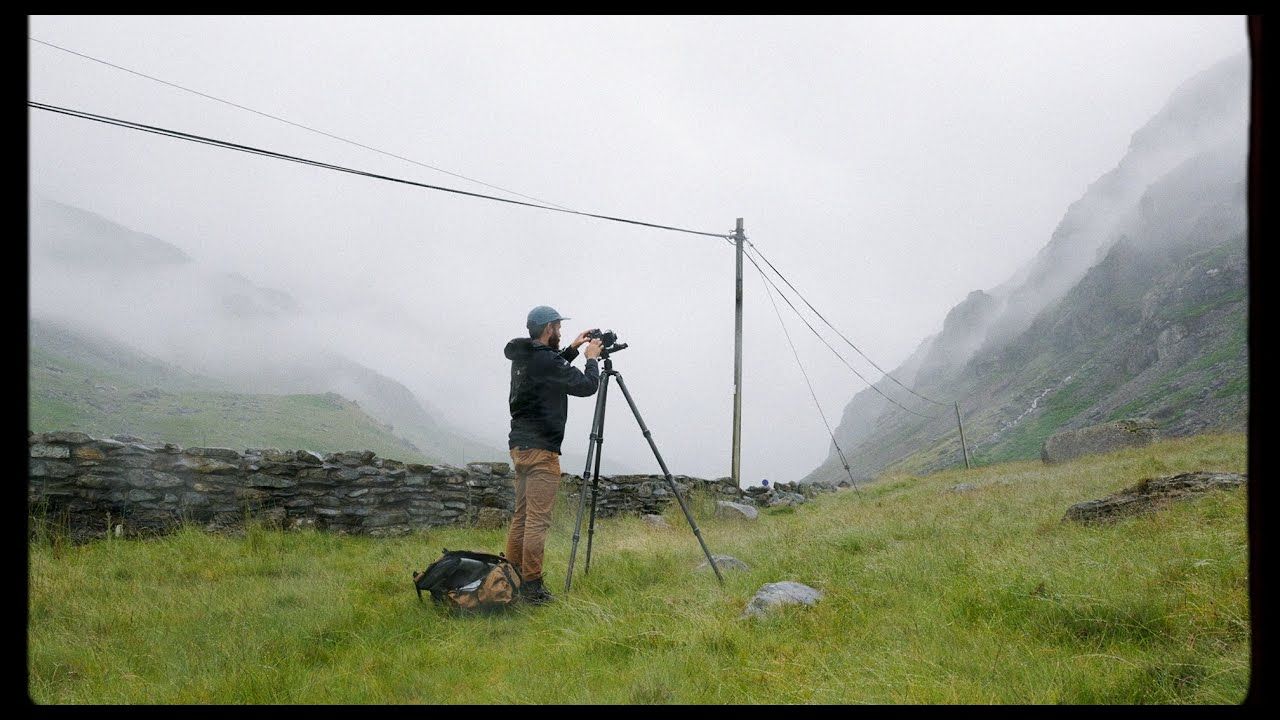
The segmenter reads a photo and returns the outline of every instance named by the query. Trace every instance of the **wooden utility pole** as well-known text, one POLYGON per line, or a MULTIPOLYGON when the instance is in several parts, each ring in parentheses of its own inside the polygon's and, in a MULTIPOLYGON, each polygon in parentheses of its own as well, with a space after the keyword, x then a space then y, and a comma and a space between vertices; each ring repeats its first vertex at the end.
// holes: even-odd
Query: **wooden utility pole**
POLYGON ((962 450, 967 470, 971 468, 969 456, 964 436, 963 427, 957 401, 954 405, 962 444, 962 450))
POLYGON ((735 347, 734 395, 733 440, 731 474, 736 487, 742 488, 740 472, 741 431, 742 344, 743 338, 743 258, 745 236, 742 218, 737 218, 735 234, 736 258, 735 347))

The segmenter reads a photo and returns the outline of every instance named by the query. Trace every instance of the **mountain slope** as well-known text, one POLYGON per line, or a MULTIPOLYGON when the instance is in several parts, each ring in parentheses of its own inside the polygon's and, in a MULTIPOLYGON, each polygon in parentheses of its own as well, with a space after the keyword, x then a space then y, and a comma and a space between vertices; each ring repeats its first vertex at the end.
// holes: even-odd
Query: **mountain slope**
POLYGON ((303 395, 244 394, 230 391, 223 382, 195 375, 135 352, 123 345, 35 320, 31 324, 29 368, 29 427, 30 431, 76 430, 99 437, 127 433, 151 442, 172 442, 183 446, 274 447, 282 449, 308 449, 320 452, 367 449, 398 460, 437 463, 442 460, 421 451, 414 444, 394 435, 391 428, 368 416, 358 405, 334 393, 303 395))
MULTIPOLYGON (((196 389, 259 395, 338 394, 355 401, 363 411, 427 454, 457 464, 469 461, 503 459, 507 454, 448 426, 402 383, 350 359, 332 347, 330 340, 312 331, 315 322, 293 297, 276 289, 260 286, 238 274, 207 268, 164 240, 125 228, 91 212, 33 195, 29 204, 31 263, 31 318, 77 328, 95 336, 94 351, 74 347, 76 341, 59 340, 32 324, 33 342, 56 342, 69 359, 82 352, 97 352, 90 362, 93 372, 123 369, 112 364, 112 355, 129 356, 132 364, 140 354, 154 356, 170 375, 146 379, 130 376, 139 387, 155 385, 171 392, 196 389), (174 385, 187 367, 186 380, 198 376, 217 387, 174 385)), ((50 378, 42 373, 33 378, 34 387, 50 378)))
MULTIPOLYGON (((1210 429, 1243 429, 1247 422, 1248 381, 1246 228, 1244 211, 1246 132, 1240 101, 1247 98, 1247 62, 1234 57, 1189 80, 1135 137, 1119 167, 1096 182, 1070 210, 1044 250, 1025 268, 992 292, 975 291, 948 314, 940 333, 926 340, 893 376, 931 398, 959 399, 971 452, 979 462, 1036 457, 1043 439, 1056 430, 1142 414, 1159 421, 1164 435, 1179 436, 1210 429), (1156 172, 1136 188, 1129 185, 1156 172)), ((963 464, 954 409, 924 404, 883 378, 876 387, 933 419, 907 414, 866 389, 851 400, 835 433, 857 477, 872 477, 890 468, 923 472, 963 464)), ((845 474, 833 451, 805 480, 835 479, 845 474)))

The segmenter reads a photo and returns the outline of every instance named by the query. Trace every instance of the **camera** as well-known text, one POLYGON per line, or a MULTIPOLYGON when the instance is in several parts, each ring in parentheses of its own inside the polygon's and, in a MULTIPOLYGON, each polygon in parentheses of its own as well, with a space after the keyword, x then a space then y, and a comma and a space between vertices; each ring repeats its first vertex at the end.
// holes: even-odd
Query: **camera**
POLYGON ((588 332, 588 337, 592 339, 600 339, 603 347, 608 348, 616 344, 617 340, 617 334, 610 330, 607 330, 602 333, 599 329, 595 329, 588 332))

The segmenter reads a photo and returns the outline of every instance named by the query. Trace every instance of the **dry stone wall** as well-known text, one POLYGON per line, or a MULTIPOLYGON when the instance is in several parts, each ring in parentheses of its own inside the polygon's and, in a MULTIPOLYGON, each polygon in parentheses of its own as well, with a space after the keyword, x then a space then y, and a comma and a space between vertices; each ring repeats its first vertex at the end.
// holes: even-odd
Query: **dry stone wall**
MULTIPOLYGON (((509 519, 515 502, 508 462, 472 462, 463 467, 406 463, 376 456, 371 450, 319 454, 304 450, 210 448, 148 445, 133 437, 93 438, 78 432, 29 433, 29 509, 33 517, 57 523, 75 540, 98 538, 108 533, 135 535, 165 532, 187 522, 214 531, 241 529, 250 517, 285 529, 310 528, 375 536, 399 535, 434 526, 457 525, 500 527, 509 519)), ((655 475, 631 475, 600 478, 597 516, 659 514, 674 500, 665 478, 655 475)), ((757 496, 741 492, 729 478, 710 480, 675 475, 674 480, 683 495, 695 489, 725 500, 762 504, 757 496)), ((561 484, 575 512, 580 477, 564 475, 561 484)))

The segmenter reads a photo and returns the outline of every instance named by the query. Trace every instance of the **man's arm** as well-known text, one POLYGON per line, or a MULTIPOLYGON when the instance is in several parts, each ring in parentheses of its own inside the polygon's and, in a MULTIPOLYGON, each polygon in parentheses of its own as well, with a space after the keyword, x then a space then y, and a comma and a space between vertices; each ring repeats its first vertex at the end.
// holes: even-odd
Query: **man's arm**
POLYGON ((577 348, 581 345, 591 342, 590 334, 599 330, 586 330, 580 333, 560 354, 566 361, 571 363, 577 357, 578 353, 577 348))
POLYGON ((598 387, 599 376, 598 363, 594 358, 588 358, 583 372, 574 368, 562 357, 552 358, 546 355, 541 355, 547 359, 539 361, 538 373, 550 385, 571 395, 585 397, 594 394, 598 387))

